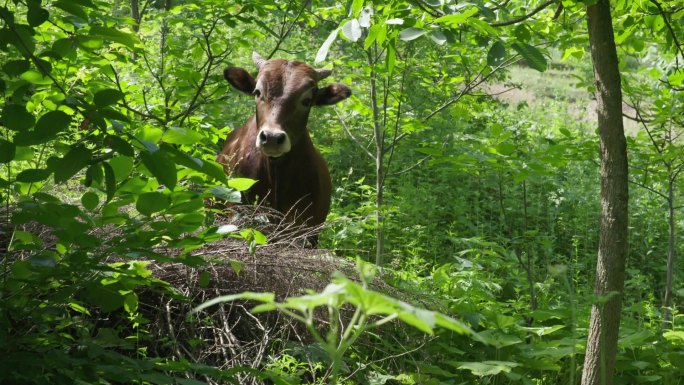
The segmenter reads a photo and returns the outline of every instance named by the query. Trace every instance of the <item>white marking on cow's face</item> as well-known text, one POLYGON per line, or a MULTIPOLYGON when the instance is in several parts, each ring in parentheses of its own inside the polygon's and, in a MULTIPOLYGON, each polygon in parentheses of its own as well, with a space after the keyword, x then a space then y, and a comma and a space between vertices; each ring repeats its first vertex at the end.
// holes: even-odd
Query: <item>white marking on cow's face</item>
POLYGON ((255 144, 257 149, 267 156, 273 158, 277 158, 287 153, 291 150, 291 141, 289 136, 285 131, 278 127, 268 126, 262 126, 257 136, 255 144))

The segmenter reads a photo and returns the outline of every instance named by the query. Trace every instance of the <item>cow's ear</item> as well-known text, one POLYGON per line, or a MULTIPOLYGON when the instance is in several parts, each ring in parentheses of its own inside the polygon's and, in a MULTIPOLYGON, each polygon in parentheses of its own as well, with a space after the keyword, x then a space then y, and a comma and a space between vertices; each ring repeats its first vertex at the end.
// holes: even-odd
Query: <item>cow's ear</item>
POLYGON ((323 88, 318 90, 317 97, 316 95, 315 105, 332 105, 337 103, 351 96, 351 89, 347 86, 339 83, 335 83, 323 88))
POLYGON ((244 93, 251 95, 254 91, 256 84, 256 80, 245 70, 241 68, 235 67, 229 67, 224 70, 224 78, 236 89, 244 93))

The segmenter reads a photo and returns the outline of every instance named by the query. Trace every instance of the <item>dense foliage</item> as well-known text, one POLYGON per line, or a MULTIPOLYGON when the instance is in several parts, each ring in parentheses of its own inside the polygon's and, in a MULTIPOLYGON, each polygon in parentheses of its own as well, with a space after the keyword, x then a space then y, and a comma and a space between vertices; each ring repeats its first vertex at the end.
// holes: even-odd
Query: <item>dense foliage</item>
MULTIPOLYGON (((593 77, 586 55, 585 2, 480 2, 418 1, 278 2, 179 1, 18 0, 0 2, 0 201, 3 205, 0 229, 0 383, 235 383, 238 373, 274 383, 449 384, 578 384, 591 304, 605 299, 592 296, 598 235, 598 147, 592 103, 593 77), (399 300, 370 289, 374 269, 359 261, 360 284, 338 275, 322 293, 277 302, 273 296, 248 293, 223 299, 263 302, 257 310, 278 310, 304 324, 313 337, 296 348, 274 347, 260 368, 221 368, 148 350, 153 327, 142 311, 141 293, 152 291, 182 301, 186 299, 171 284, 151 274, 151 263, 206 266, 209 262, 191 252, 228 235, 243 239, 252 253, 265 240, 258 230, 218 227, 213 220, 225 211, 207 203, 214 200, 236 202, 251 181, 228 178, 214 158, 226 134, 243 123, 253 110, 249 100, 228 89, 221 72, 227 64, 249 68, 252 49, 267 57, 282 57, 334 68, 333 79, 353 87, 353 97, 336 107, 316 110, 313 137, 333 173, 334 206, 320 244, 340 257, 374 262, 399 300), (315 325, 318 308, 327 309, 329 324, 315 325), (350 320, 341 320, 348 309, 354 309, 350 320)), ((616 1, 613 8, 623 81, 630 162, 630 250, 615 384, 678 383, 684 376, 684 329, 681 325, 682 271, 676 257, 681 248, 679 191, 684 163, 681 143, 684 76, 684 8, 676 1, 616 1)))

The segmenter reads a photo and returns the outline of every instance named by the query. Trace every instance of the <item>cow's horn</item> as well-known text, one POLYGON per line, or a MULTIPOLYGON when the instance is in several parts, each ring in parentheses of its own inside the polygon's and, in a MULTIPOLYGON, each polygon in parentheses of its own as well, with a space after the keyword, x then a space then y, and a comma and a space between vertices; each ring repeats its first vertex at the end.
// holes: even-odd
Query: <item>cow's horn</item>
POLYGON ((323 68, 316 68, 316 75, 318 76, 318 80, 321 80, 327 78, 332 72, 332 70, 331 69, 323 68))
POLYGON ((252 59, 254 63, 258 70, 260 70, 262 66, 266 61, 266 60, 261 57, 257 52, 253 52, 252 57, 252 59))
POLYGON ((316 71, 318 79, 316 80, 321 80, 329 76, 332 72, 332 70, 330 69, 317 69, 314 71, 316 71))

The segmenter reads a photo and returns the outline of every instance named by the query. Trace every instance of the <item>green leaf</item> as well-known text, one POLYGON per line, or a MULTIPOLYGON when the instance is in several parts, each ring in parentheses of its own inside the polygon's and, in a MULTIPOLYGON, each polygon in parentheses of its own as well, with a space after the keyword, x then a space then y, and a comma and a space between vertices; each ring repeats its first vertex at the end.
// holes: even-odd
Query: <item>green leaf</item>
POLYGON ((31 147, 26 147, 18 146, 17 145, 16 150, 15 160, 32 160, 35 155, 35 154, 31 147))
POLYGON ((7 141, 3 139, 0 139, 0 163, 8 163, 13 160, 16 154, 16 147, 14 143, 7 141))
POLYGON ((331 46, 335 40, 338 35, 340 28, 336 28, 338 29, 333 30, 319 49, 316 55, 314 63, 317 64, 324 61, 326 58, 329 50, 331 46))
POLYGON ((523 42, 527 42, 531 37, 531 33, 528 27, 523 23, 520 23, 515 29, 513 33, 517 40, 523 42))
POLYGON ((357 15, 360 11, 364 3, 364 0, 353 0, 351 10, 351 14, 353 15, 357 15))
POLYGON ((90 150, 83 146, 77 146, 69 151, 63 158, 57 160, 54 167, 53 167, 55 183, 61 183, 66 181, 82 169, 87 166, 91 159, 92 153, 90 150))
POLYGON ((41 72, 34 70, 29 70, 20 75, 20 77, 30 83, 38 85, 48 85, 52 83, 52 81, 49 76, 44 76, 41 72))
POLYGON ((106 162, 102 162, 105 178, 105 184, 107 198, 106 201, 107 204, 114 197, 116 190, 116 180, 114 171, 110 164, 106 162))
POLYGON ((90 166, 86 171, 85 186, 88 187, 92 186, 93 183, 101 184, 103 178, 103 174, 102 167, 101 163, 97 163, 90 166))
POLYGON ((13 104, 6 104, 3 109, 2 116, 2 124, 10 130, 19 131, 23 131, 29 129, 35 125, 35 117, 26 110, 25 106, 13 104))
POLYGON ((18 76, 30 69, 30 64, 31 64, 29 60, 11 60, 3 64, 2 68, 5 73, 10 76, 18 76))
POLYGON ((37 5, 31 5, 35 3, 28 2, 29 5, 27 13, 27 21, 32 27, 36 27, 42 24, 49 19, 49 12, 41 7, 37 5))
POLYGON ((530 67, 539 71, 544 72, 547 68, 547 62, 542 52, 535 47, 531 45, 524 43, 516 42, 511 45, 527 62, 530 67))
POLYGON ((667 340, 671 342, 677 343, 679 345, 684 345, 684 331, 680 331, 668 330, 663 333, 663 337, 667 340))
POLYGON ((35 44, 33 36, 33 29, 27 25, 14 24, 14 33, 11 37, 9 42, 15 46, 20 53, 26 57, 33 55, 35 50, 35 44))
POLYGON ((87 308, 80 304, 74 302, 70 302, 69 305, 71 309, 79 313, 87 315, 91 315, 90 314, 87 308))
POLYGON ((502 373, 509 373, 512 369, 520 365, 516 362, 502 361, 485 361, 481 362, 461 362, 457 369, 465 370, 469 370, 473 375, 481 377, 488 376, 493 376, 502 373))
POLYGON ((122 181, 129 176, 134 166, 134 160, 132 157, 124 156, 116 156, 108 161, 109 164, 113 170, 116 181, 122 181))
POLYGON ((37 134, 47 139, 46 142, 57 137, 57 134, 67 129, 71 122, 71 116, 60 110, 46 112, 38 121, 35 126, 35 130, 37 134))
POLYGON ((227 302, 231 302, 237 300, 245 300, 256 301, 266 303, 273 303, 275 300, 275 293, 270 293, 245 292, 237 294, 222 296, 215 298, 200 305, 193 309, 190 314, 196 313, 207 308, 215 305, 221 303, 227 302))
POLYGON ((136 293, 134 292, 130 292, 125 296, 124 301, 124 309, 129 313, 133 313, 137 312, 139 303, 138 297, 136 293))
POLYGON ((88 15, 81 5, 77 5, 75 1, 67 0, 59 0, 52 5, 63 10, 67 12, 84 20, 88 20, 88 15))
POLYGON ((552 325, 554 326, 536 327, 521 327, 521 329, 527 331, 531 333, 534 333, 541 337, 542 336, 551 334, 561 329, 565 328, 565 325, 552 325))
POLYGON ((228 261, 230 265, 232 270, 239 276, 240 272, 244 269, 245 265, 245 263, 241 261, 232 259, 228 261))
POLYGON ((159 212, 164 210, 170 206, 171 200, 169 196, 165 194, 158 192, 148 192, 140 195, 136 203, 136 209, 141 213, 147 216, 150 216, 154 213, 159 212))
POLYGON ((410 41, 414 40, 427 33, 428 31, 424 29, 420 28, 418 28, 410 27, 403 30, 398 34, 399 39, 406 41, 410 41))
POLYGON ((165 185, 169 190, 173 190, 175 188, 177 181, 177 174, 175 164, 163 150, 159 150, 152 153, 146 151, 141 153, 141 158, 146 168, 152 173, 159 183, 165 185))
POLYGON ((123 301, 124 299, 118 291, 110 287, 93 284, 87 288, 87 295, 91 303, 96 305, 104 312, 110 312, 118 309, 123 306, 123 301))
POLYGON ((368 31, 368 34, 364 42, 364 49, 368 49, 376 40, 382 30, 386 30, 385 26, 380 24, 376 24, 376 25, 371 26, 368 31))
POLYGON ((185 145, 198 143, 202 139, 202 135, 192 130, 181 127, 171 127, 162 135, 162 140, 167 143, 185 145))
POLYGON ((84 207, 85 208, 90 211, 96 209, 99 203, 99 198, 97 194, 93 192, 89 191, 85 193, 84 193, 82 197, 81 198, 81 202, 84 207))
POLYGON ((12 274, 15 279, 25 279, 29 277, 31 272, 30 267, 31 267, 30 263, 24 260, 17 260, 12 264, 11 268, 12 274))
POLYGON ((218 186, 210 188, 210 192, 216 197, 231 203, 241 203, 241 196, 240 192, 228 188, 224 186, 218 186))
POLYGON ((108 106, 114 104, 120 100, 122 100, 124 96, 123 93, 116 89, 106 89, 97 92, 94 96, 94 101, 95 105, 99 107, 103 107, 108 106))
POLYGON ((90 34, 94 36, 101 37, 106 40, 112 41, 126 46, 131 49, 134 49, 137 42, 137 39, 135 35, 131 33, 127 33, 116 29, 97 25, 93 25, 90 29, 90 34))
POLYGON ((440 30, 434 30, 430 35, 430 37, 435 43, 439 45, 443 45, 448 40, 445 34, 440 30))
POLYGON ((439 18, 434 21, 435 23, 453 26, 458 26, 468 21, 469 18, 474 15, 478 12, 478 8, 474 7, 471 7, 462 13, 443 16, 439 18))
POLYGON ((203 288, 206 288, 209 284, 211 280, 211 274, 206 271, 201 273, 200 274, 198 278, 198 285, 203 288))
POLYGON ((487 64, 492 67, 496 67, 503 63, 505 59, 506 55, 506 49, 504 45, 503 45, 501 41, 496 41, 492 46, 488 52, 487 57, 487 64))
POLYGON ((20 182, 30 183, 42 181, 48 178, 52 173, 49 169, 27 169, 22 171, 17 175, 16 180, 20 182))
POLYGON ((109 135, 103 140, 103 144, 108 147, 122 155, 129 156, 127 157, 132 157, 135 155, 134 148, 125 140, 120 137, 113 135, 109 135))
POLYGON ((233 178, 228 180, 228 186, 238 191, 246 191, 256 183, 256 180, 251 179, 247 178, 233 178))

